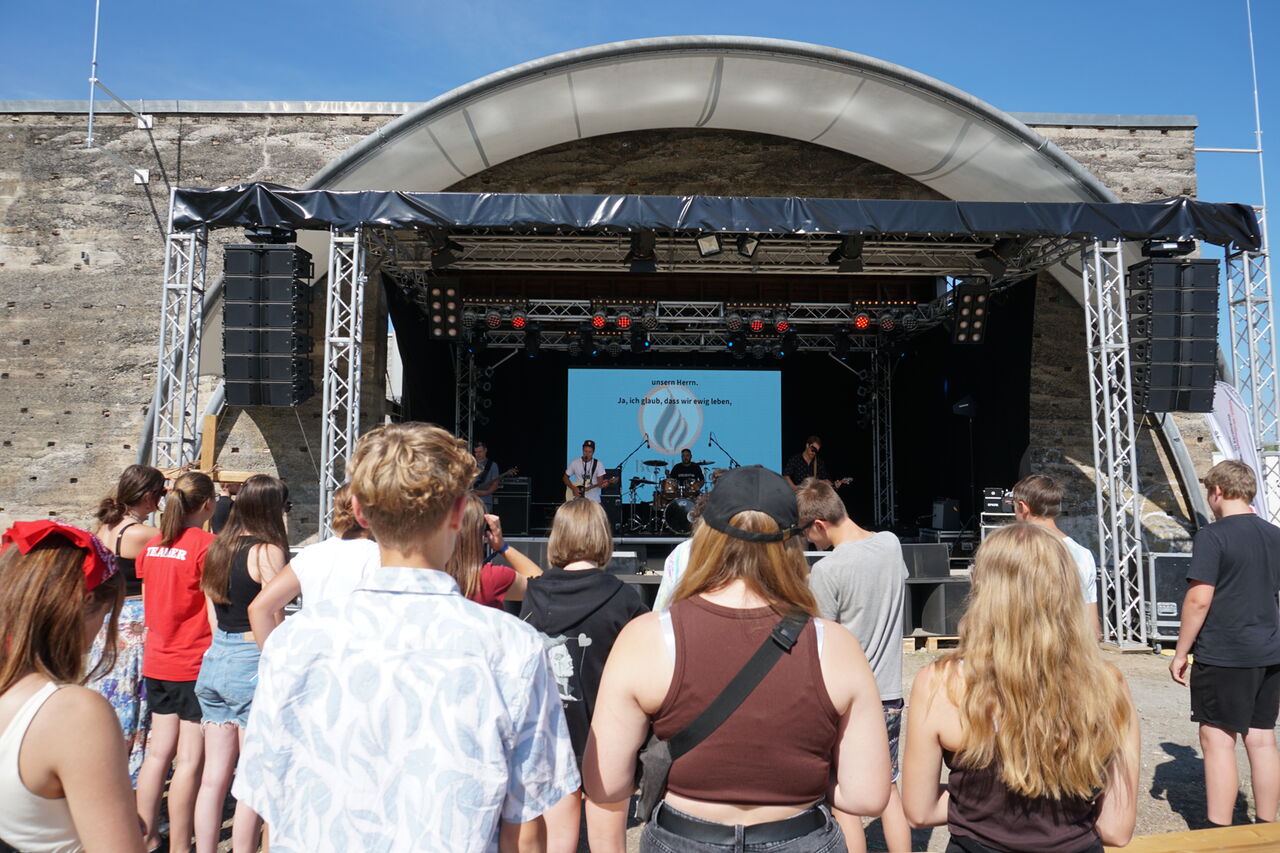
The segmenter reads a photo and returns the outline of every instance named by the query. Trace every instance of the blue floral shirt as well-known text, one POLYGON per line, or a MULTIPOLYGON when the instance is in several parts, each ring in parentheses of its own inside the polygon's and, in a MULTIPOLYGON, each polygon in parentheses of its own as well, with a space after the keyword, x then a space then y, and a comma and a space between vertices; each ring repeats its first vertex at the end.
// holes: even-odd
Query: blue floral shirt
POLYGON ((435 570, 382 567, 373 569, 347 599, 306 608, 270 635, 261 659, 258 685, 232 793, 270 824, 272 851, 362 850, 496 851, 499 824, 531 821, 581 785, 558 693, 536 630, 507 614, 463 599, 452 577, 435 570))

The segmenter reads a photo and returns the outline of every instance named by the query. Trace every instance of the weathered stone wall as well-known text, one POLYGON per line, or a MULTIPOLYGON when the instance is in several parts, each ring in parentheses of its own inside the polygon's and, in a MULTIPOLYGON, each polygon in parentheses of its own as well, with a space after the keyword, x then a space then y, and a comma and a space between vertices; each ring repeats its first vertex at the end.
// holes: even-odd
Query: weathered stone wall
MULTIPOLYGON (((154 381, 163 243, 146 196, 126 169, 104 151, 84 149, 84 114, 0 114, 0 301, 4 301, 0 358, 0 522, 46 515, 87 524, 95 504, 134 456, 154 381)), ((457 191, 714 193, 937 199, 929 188, 868 161, 805 143, 754 134, 670 129, 621 134, 562 145, 504 163, 452 186, 457 191)), ((344 149, 391 119, 384 115, 155 114, 156 145, 174 184, 209 186, 255 180, 298 186, 344 149)), ((1093 499, 1082 311, 1055 282, 1040 282, 1032 385, 1033 455, 1046 466, 1074 466, 1070 503, 1085 512, 1093 499), (1063 335, 1081 338, 1077 356, 1056 346, 1063 335)), ((217 435, 218 464, 226 469, 265 471, 289 478, 297 507, 291 525, 300 537, 315 528, 315 483, 319 452, 319 394, 296 410, 227 410, 217 435)), ((1044 127, 1040 129, 1129 201, 1195 190, 1190 130, 1044 127)), ((97 117, 98 144, 134 166, 151 168, 153 205, 163 221, 168 199, 145 133, 129 117, 108 114, 97 117)), ((376 377, 383 347, 375 288, 371 288, 364 359, 376 377)), ((208 253, 210 282, 220 273, 222 245, 241 239, 236 231, 215 232, 208 253)), ((370 382, 364 401, 365 421, 377 419, 379 387, 370 382)), ((202 408, 211 382, 202 383, 202 408)), ((1192 448, 1204 439, 1189 433, 1192 448)))

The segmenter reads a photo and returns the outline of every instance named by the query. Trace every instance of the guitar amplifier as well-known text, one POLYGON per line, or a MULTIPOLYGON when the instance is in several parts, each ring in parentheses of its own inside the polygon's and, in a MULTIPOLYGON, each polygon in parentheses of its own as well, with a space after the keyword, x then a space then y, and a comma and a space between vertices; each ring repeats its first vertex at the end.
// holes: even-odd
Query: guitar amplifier
POLYGON ((528 535, 531 497, 531 482, 529 477, 510 477, 503 480, 497 491, 493 494, 493 511, 501 520, 504 536, 523 536, 528 535))

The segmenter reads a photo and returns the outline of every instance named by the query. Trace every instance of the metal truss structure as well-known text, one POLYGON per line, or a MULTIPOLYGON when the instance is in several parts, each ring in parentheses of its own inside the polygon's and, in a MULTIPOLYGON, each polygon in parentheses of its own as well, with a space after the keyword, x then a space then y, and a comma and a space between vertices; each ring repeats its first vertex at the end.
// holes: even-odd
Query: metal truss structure
POLYGON ((892 369, 891 354, 883 348, 871 353, 871 405, 874 454, 873 483, 875 524, 882 529, 890 529, 896 525, 896 506, 894 480, 894 467, 892 417, 892 369))
POLYGON ((322 538, 331 535, 332 494, 344 482, 346 463, 359 435, 363 333, 364 291, 366 282, 365 257, 361 229, 351 232, 330 231, 329 273, 326 282, 326 301, 323 358, 323 387, 319 518, 322 538))
POLYGON ((1142 559, 1142 538, 1135 421, 1131 384, 1125 264, 1121 243, 1095 241, 1084 245, 1081 260, 1084 288, 1096 492, 1102 589, 1099 610, 1104 640, 1123 648, 1146 646, 1149 619, 1142 559))
POLYGON ((1267 232, 1263 209, 1255 208, 1264 242, 1259 252, 1231 250, 1225 256, 1225 275, 1229 316, 1230 362, 1238 391, 1252 414, 1252 434, 1257 444, 1267 514, 1272 522, 1280 521, 1280 373, 1277 369, 1276 327, 1268 248, 1265 241, 1267 232))
POLYGON ((197 454, 198 379, 207 247, 206 231, 176 233, 170 230, 166 238, 164 277, 161 302, 161 322, 157 369, 157 386, 154 401, 156 415, 153 459, 155 467, 172 469, 181 467, 194 460, 197 454))

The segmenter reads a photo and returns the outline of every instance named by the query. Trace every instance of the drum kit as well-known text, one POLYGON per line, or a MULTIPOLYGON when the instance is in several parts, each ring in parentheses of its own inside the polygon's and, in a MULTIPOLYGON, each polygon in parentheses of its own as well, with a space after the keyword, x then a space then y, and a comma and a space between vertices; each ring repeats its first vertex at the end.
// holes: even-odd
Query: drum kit
MULTIPOLYGON (((651 477, 632 477, 629 487, 632 507, 632 530, 642 532, 658 535, 666 531, 683 536, 690 534, 692 527, 691 517, 695 502, 707 484, 692 475, 667 476, 667 461, 658 459, 642 460, 641 465, 652 469, 651 477), (651 503, 651 512, 647 521, 637 511, 643 504, 637 500, 636 492, 639 486, 654 485, 654 496, 651 503)), ((703 467, 715 464, 710 460, 696 460, 691 464, 703 467)))

